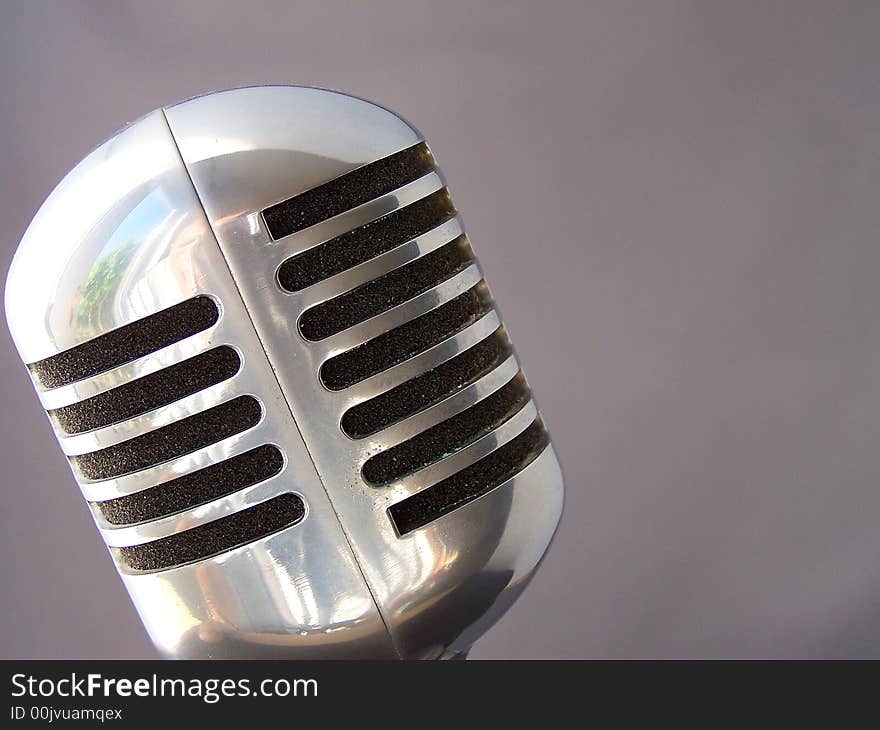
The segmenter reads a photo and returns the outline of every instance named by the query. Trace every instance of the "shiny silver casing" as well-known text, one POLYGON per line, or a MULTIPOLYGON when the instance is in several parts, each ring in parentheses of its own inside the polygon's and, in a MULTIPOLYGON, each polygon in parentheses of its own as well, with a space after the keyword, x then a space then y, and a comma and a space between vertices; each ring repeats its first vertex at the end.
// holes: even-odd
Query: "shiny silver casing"
POLYGON ((202 293, 215 299, 222 313, 212 328, 97 376, 37 393, 46 410, 91 397, 224 343, 236 348, 243 364, 236 376, 169 405, 115 425, 68 437, 52 423, 66 456, 82 454, 120 442, 246 393, 262 403, 263 419, 251 429, 170 462, 105 481, 78 480, 90 503, 134 493, 265 443, 277 444, 285 456, 285 468, 273 478, 195 508, 141 524, 115 528, 93 513, 108 547, 135 545, 180 532, 292 490, 304 500, 308 512, 301 522, 263 539, 193 563, 152 573, 119 572, 155 645, 164 656, 190 658, 437 658, 465 652, 502 614, 524 588, 550 543, 563 507, 562 479, 552 444, 526 468, 492 491, 415 531, 399 537, 387 514, 388 506, 460 470, 521 433, 537 417, 534 402, 477 442, 385 488, 368 487, 359 474, 366 458, 452 416, 494 391, 518 370, 515 356, 462 391, 366 439, 351 440, 339 428, 345 410, 445 361, 490 334, 500 323, 495 310, 435 347, 342 391, 326 390, 316 375, 323 361, 434 308, 470 288, 483 277, 476 263, 423 295, 319 342, 308 342, 298 333, 297 318, 304 309, 373 279, 449 242, 464 230, 458 217, 414 240, 294 294, 278 287, 275 273, 283 260, 441 189, 446 184, 438 170, 379 198, 281 239, 271 240, 260 210, 421 141, 418 131, 388 110, 345 94, 302 87, 251 87, 202 96, 149 114, 102 144, 67 175, 36 214, 14 258, 7 282, 6 307, 10 329, 24 363, 36 362, 202 293), (90 273, 123 245, 128 253, 104 283, 105 295, 96 301, 80 295, 90 273))

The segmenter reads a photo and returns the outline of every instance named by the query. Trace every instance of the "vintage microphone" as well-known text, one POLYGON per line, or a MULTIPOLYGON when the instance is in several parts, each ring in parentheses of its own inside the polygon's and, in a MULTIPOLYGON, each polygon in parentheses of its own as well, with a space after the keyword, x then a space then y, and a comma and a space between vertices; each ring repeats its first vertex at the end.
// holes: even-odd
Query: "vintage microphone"
POLYGON ((189 658, 444 658, 463 655, 523 591, 550 543, 562 510, 563 484, 555 454, 448 191, 427 144, 413 127, 384 108, 340 93, 304 87, 251 87, 202 96, 146 115, 101 145, 67 175, 36 214, 15 255, 7 282, 5 309, 14 340, 109 551, 153 641, 163 656, 189 658))

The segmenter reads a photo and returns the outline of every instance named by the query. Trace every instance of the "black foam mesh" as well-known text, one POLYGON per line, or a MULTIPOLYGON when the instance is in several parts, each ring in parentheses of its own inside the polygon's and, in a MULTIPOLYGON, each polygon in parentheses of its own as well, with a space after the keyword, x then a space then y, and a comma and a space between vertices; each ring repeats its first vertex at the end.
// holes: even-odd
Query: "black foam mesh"
POLYGON ((549 442, 549 437, 539 418, 521 434, 489 455, 442 481, 415 494, 389 508, 389 514, 399 534, 404 535, 427 524, 491 491, 505 482, 533 462, 543 451, 549 442))
POLYGON ((272 445, 264 445, 241 454, 145 490, 113 499, 92 503, 108 523, 115 525, 134 524, 163 517, 198 506, 266 480, 280 472, 283 465, 283 456, 279 449, 272 445))
POLYGON ((123 566, 132 572, 156 571, 210 557, 265 537, 299 522, 305 514, 305 507, 301 498, 293 494, 287 493, 233 514, 176 534, 150 542, 130 547, 114 548, 113 553, 123 566))
POLYGON ((442 224, 454 215, 455 211, 447 192, 443 189, 360 227, 356 228, 287 260, 279 267, 278 278, 280 286, 286 290, 295 292, 388 251, 442 224))
POLYGON ((437 367, 386 392, 381 395, 359 404, 346 411, 341 420, 341 428, 350 438, 363 438, 429 406, 465 387, 492 370, 511 354, 510 344, 503 330, 499 328, 495 333, 437 367))
POLYGON ((91 480, 109 479, 147 468, 192 452, 252 427, 259 422, 262 411, 259 402, 251 396, 240 396, 224 403, 110 447, 78 456, 69 457, 72 463, 84 478, 91 480))
POLYGON ((492 303, 486 286, 479 284, 471 289, 437 308, 363 344, 328 360, 321 367, 320 374, 322 382, 331 390, 340 390, 397 364, 439 343, 470 325, 491 309, 492 303))
POLYGON ((529 400, 529 391, 521 374, 520 373, 501 388, 464 411, 430 428, 407 440, 368 459, 363 466, 362 473, 366 482, 374 486, 384 485, 425 467, 448 455, 460 450, 501 425, 521 409, 529 400))
POLYGON ((169 404, 232 377, 240 367, 240 358, 232 347, 222 346, 198 355, 90 398, 64 407, 48 411, 50 415, 67 434, 79 434, 126 420, 169 404))
POLYGON ((318 187, 311 189, 264 210, 263 215, 272 239, 278 239, 308 227, 394 190, 432 171, 435 166, 431 154, 423 142, 412 147, 354 170, 318 187))
POLYGON ((466 268, 474 259, 466 238, 462 235, 455 240, 407 264, 346 293, 306 310, 300 318, 299 325, 302 336, 309 340, 320 340, 390 309, 436 286, 466 268))
POLYGON ((92 376, 134 360, 206 329, 217 321, 219 312, 213 300, 206 296, 199 296, 168 308, 50 357, 28 365, 31 375, 42 388, 56 388, 92 376))

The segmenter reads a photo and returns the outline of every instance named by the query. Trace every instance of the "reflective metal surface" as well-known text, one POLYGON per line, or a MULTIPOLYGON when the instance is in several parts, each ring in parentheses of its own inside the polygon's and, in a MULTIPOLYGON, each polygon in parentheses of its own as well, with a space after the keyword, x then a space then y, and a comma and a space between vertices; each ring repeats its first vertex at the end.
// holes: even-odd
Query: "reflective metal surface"
POLYGON ((387 513, 387 507, 449 476, 516 437, 538 417, 534 403, 464 449, 382 489, 366 485, 359 472, 368 457, 461 412, 496 391, 518 372, 515 356, 456 394, 367 438, 351 440, 339 428, 344 411, 448 360, 491 334, 501 322, 494 310, 430 349, 346 389, 330 392, 318 380, 319 367, 328 359, 443 304, 482 280, 478 263, 409 301, 319 342, 306 342, 296 326, 302 311, 443 246, 464 231, 460 216, 390 251, 291 295, 276 280, 278 267, 287 258, 441 189, 445 183, 439 171, 278 241, 270 240, 261 210, 422 140, 416 129, 381 107, 338 93, 298 87, 251 87, 200 97, 148 115, 99 147, 68 175, 36 215, 15 257, 7 286, 7 318, 22 359, 30 364, 201 293, 214 297, 223 313, 214 327, 105 373, 38 394, 45 409, 57 408, 103 392, 221 344, 234 346, 244 363, 235 377, 138 417, 72 437, 53 424, 66 455, 82 454, 143 434, 243 394, 255 395, 263 407, 263 419, 250 430, 157 466, 103 481, 78 480, 87 500, 99 501, 138 492, 260 445, 276 444, 285 454, 285 466, 277 476, 201 506, 141 524, 113 527, 95 510, 96 522, 109 547, 138 545, 200 525, 290 491, 300 495, 308 508, 303 521, 267 538, 191 564, 147 574, 120 572, 153 640, 163 655, 181 657, 451 657, 465 652, 520 594, 548 547, 562 510, 562 479, 552 446, 505 484, 423 527, 399 537, 387 513))
POLYGON ((188 170, 309 449, 402 657, 431 657, 467 649, 479 633, 496 620, 523 587, 549 544, 562 508, 562 482, 552 447, 512 480, 479 499, 402 538, 397 535, 385 511, 392 504, 444 478, 510 440, 530 424, 536 413, 530 405, 501 427, 465 449, 383 489, 370 487, 359 477, 364 460, 410 431, 427 428, 460 411, 497 387, 500 373, 489 373, 471 389, 374 436, 356 441, 343 435, 338 423, 346 409, 446 360, 493 331, 498 322, 493 311, 455 337, 402 364, 339 392, 330 392, 318 382, 319 367, 327 359, 434 308, 477 283, 482 275, 476 265, 422 295, 320 342, 306 342, 298 333, 297 318, 307 307, 330 298, 455 238, 463 228, 459 217, 415 241, 297 293, 284 292, 276 283, 276 269, 284 259, 438 190, 445 184, 439 170, 376 200, 274 242, 258 213, 268 206, 353 169, 406 148, 422 139, 417 131, 386 110, 349 96, 314 89, 258 87, 220 93, 168 108, 166 115, 188 170), (307 122, 299 113, 308 108, 307 122))
POLYGON ((38 393, 45 407, 52 408, 78 401, 222 344, 234 346, 243 361, 239 372, 231 379, 137 418, 70 438, 53 424, 66 454, 83 453, 156 428, 242 394, 255 395, 263 406, 263 420, 250 430, 155 467, 103 481, 79 480, 85 498, 94 502, 147 489, 262 444, 276 444, 286 456, 283 471, 268 480, 196 508, 139 525, 113 528, 94 514, 108 546, 133 545, 179 532, 289 491, 300 495, 308 506, 305 520, 272 536, 197 563, 149 574, 120 574, 159 652, 168 657, 396 657, 380 616, 293 420, 184 168, 161 110, 130 126, 83 160, 52 193, 25 234, 9 273, 6 302, 9 325, 23 361, 34 362, 201 293, 214 297, 222 312, 214 327, 135 361, 65 387, 38 393))

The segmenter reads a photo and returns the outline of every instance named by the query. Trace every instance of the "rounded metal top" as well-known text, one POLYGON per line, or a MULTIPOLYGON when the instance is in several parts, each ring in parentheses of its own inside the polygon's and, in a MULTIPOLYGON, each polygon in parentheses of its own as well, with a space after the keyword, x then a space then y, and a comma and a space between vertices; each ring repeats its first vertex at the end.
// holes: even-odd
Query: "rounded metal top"
MULTIPOLYGON (((136 302, 119 290, 114 298, 107 268, 112 265, 114 282, 130 281, 133 267, 144 262, 128 261, 122 270, 119 250, 141 246, 173 213, 175 202, 166 195, 149 195, 180 176, 182 151, 190 168, 201 170, 220 165, 228 177, 223 188, 235 195, 235 204, 257 208, 312 188, 366 163, 412 145, 421 138, 417 130, 389 110, 364 100, 334 91, 298 86, 251 86, 202 95, 153 112, 128 125, 93 150, 64 177, 40 207, 25 232, 8 271, 5 299, 7 321, 23 361, 32 362, 69 348, 149 313, 149 302, 136 302), (100 287, 105 311, 95 313, 93 292, 100 287), (106 311, 111 297, 115 311, 106 311), (248 164, 237 167, 236 162, 246 159, 248 164)), ((227 201, 220 197, 211 203, 221 207, 227 201)))

